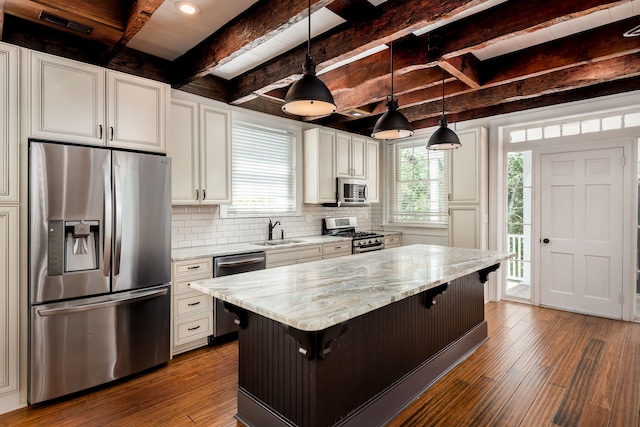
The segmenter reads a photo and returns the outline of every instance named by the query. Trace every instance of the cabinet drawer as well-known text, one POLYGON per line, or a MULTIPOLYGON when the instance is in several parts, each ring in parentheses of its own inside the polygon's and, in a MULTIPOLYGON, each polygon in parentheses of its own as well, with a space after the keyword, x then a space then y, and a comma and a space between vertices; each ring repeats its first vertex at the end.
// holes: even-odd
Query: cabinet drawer
POLYGON ((393 235, 395 236, 386 236, 384 239, 385 247, 386 249, 401 246, 402 242, 402 236, 398 235, 393 235))
POLYGON ((213 275, 213 258, 201 258, 182 261, 177 261, 173 263, 173 274, 175 279, 188 276, 192 277, 196 275, 200 278, 211 278, 213 275))
POLYGON ((325 243, 323 246, 323 258, 331 258, 348 255, 352 253, 352 241, 344 241, 346 242, 341 242, 325 243))
MULTIPOLYGON (((183 294, 187 292, 196 292, 201 293, 198 291, 194 291, 190 286, 191 283, 196 281, 206 279, 203 277, 193 277, 187 280, 183 280, 174 282, 174 287, 173 289, 174 295, 178 295, 183 294)), ((209 276, 205 277, 208 278, 212 278, 209 276)))
POLYGON ((174 345, 180 345, 199 338, 208 336, 213 334, 213 313, 205 314, 199 317, 198 316, 176 323, 174 331, 174 345))
POLYGON ((321 259, 322 257, 322 245, 313 245, 311 246, 305 246, 294 248, 290 248, 282 250, 273 250, 267 251, 266 256, 267 268, 278 266, 293 264, 300 262, 306 262, 321 259))
POLYGON ((211 296, 204 294, 200 294, 198 295, 190 295, 180 298, 176 298, 176 307, 175 309, 177 318, 190 315, 196 312, 202 311, 205 312, 212 312, 213 308, 212 304, 213 300, 211 296))

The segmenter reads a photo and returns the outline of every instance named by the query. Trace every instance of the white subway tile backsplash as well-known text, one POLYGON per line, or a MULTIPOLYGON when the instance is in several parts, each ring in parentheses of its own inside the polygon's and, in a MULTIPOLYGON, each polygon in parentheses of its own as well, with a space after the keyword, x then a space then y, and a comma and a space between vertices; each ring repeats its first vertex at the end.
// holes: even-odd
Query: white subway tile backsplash
MULTIPOLYGON (((172 248, 193 247, 198 246, 247 242, 263 240, 267 240, 269 218, 246 218, 224 219, 219 217, 219 206, 173 206, 172 211, 172 248)), ((380 204, 375 204, 368 207, 346 208, 330 208, 314 205, 303 205, 301 217, 271 217, 272 222, 280 221, 273 234, 274 238, 280 238, 282 229, 286 238, 306 237, 320 235, 322 231, 322 219, 327 217, 348 216, 357 216, 359 230, 379 229, 382 222, 382 209, 380 204), (307 216, 311 217, 311 222, 307 222, 307 216)))

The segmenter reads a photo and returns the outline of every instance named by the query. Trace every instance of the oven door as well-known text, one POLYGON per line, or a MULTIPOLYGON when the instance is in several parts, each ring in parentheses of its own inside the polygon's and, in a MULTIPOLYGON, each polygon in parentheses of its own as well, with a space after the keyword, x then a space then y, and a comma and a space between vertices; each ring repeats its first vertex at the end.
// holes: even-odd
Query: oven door
POLYGON ((363 245, 356 245, 356 242, 354 242, 352 253, 355 254, 367 252, 380 250, 384 249, 384 244, 383 242, 379 242, 363 245))

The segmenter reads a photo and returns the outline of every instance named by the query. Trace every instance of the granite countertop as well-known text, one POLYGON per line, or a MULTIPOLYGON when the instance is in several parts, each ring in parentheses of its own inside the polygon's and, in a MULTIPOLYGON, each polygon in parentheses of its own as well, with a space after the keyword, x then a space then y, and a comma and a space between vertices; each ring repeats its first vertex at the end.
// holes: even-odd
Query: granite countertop
MULTIPOLYGON (((273 250, 313 245, 341 241, 350 241, 350 238, 321 235, 322 236, 298 237, 284 240, 292 242, 287 244, 270 245, 260 244, 260 242, 217 245, 172 249, 172 261, 178 261, 198 258, 203 257, 214 257, 266 251, 273 250)), ((278 242, 277 238, 271 242, 278 242)))
POLYGON ((447 282, 501 262, 513 256, 511 253, 430 245, 412 245, 397 248, 317 261, 192 282, 191 288, 282 323, 304 331, 319 331, 447 282))

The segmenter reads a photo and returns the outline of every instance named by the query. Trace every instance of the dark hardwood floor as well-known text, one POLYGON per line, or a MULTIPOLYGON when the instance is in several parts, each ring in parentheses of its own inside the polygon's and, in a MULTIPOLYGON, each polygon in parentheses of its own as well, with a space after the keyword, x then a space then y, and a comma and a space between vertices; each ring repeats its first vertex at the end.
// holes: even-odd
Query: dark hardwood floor
MULTIPOLYGON (((485 307, 490 339, 467 359, 442 378, 394 419, 389 426, 602 426, 623 427, 639 425, 640 395, 640 324, 604 319, 508 302, 488 303, 485 307)), ((0 426, 202 426, 242 426, 233 418, 236 409, 237 363, 237 343, 230 343, 199 349, 176 357, 167 366, 123 381, 51 403, 22 409, 0 416, 0 426)))

